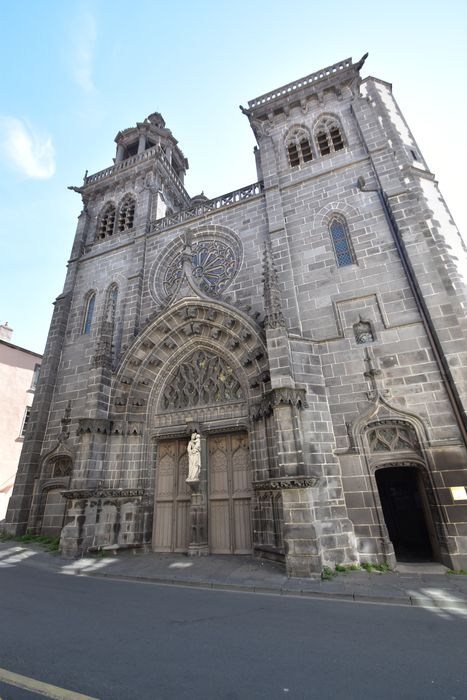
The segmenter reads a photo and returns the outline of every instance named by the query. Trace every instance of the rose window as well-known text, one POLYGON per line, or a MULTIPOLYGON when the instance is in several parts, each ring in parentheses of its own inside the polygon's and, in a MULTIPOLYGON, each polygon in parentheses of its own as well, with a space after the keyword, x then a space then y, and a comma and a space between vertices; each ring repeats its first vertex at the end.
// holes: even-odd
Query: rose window
MULTIPOLYGON (((192 265, 193 275, 201 290, 206 293, 215 296, 222 293, 235 276, 237 269, 237 261, 233 250, 226 243, 217 241, 195 241, 192 245, 192 265)), ((182 258, 180 254, 169 263, 166 270, 163 283, 165 293, 169 296, 173 294, 182 275, 182 258)))

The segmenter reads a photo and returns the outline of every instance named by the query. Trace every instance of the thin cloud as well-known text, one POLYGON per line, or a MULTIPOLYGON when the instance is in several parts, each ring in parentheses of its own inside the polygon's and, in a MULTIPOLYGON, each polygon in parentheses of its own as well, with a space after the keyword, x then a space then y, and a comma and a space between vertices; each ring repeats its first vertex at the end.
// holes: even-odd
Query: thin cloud
POLYGON ((86 92, 92 92, 96 90, 93 79, 93 67, 94 51, 97 35, 97 29, 94 16, 88 11, 84 11, 81 15, 75 26, 75 35, 73 43, 72 58, 72 71, 75 82, 86 92))
POLYGON ((55 154, 52 139, 49 135, 40 134, 32 127, 19 119, 11 117, 0 117, 0 137, 1 151, 4 158, 9 164, 27 176, 32 178, 47 179, 53 176, 55 172, 55 154))

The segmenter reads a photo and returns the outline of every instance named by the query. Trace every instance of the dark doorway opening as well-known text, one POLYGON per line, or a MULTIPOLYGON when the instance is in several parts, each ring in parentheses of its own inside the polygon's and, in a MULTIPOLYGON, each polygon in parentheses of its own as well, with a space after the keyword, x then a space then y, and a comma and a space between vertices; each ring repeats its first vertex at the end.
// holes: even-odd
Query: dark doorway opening
POLYGON ((420 471, 413 467, 389 467, 376 470, 376 479, 382 508, 387 529, 395 551, 396 559, 400 561, 433 561, 433 553, 427 523, 426 503, 425 499, 424 488, 420 471))

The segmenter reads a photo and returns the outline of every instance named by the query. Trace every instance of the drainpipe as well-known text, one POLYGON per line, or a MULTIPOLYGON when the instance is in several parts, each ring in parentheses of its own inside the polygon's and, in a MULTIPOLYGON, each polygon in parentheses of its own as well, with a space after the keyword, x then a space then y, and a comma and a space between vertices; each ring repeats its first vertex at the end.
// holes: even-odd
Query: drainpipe
POLYGON ((411 290, 415 300, 425 331, 427 335, 454 414, 464 442, 467 448, 467 417, 448 363, 443 352, 442 345, 430 315, 397 223, 392 213, 389 202, 389 198, 383 189, 375 164, 366 143, 354 110, 352 104, 350 108, 355 120, 360 138, 370 162, 378 185, 377 189, 366 189, 364 177, 358 178, 358 186, 361 191, 377 193, 387 222, 411 290))

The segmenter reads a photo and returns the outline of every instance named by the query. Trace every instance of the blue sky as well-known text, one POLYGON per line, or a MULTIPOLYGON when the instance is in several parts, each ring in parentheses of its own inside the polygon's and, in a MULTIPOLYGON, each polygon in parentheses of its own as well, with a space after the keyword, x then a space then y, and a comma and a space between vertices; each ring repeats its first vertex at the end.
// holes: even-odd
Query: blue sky
POLYGON ((210 198, 256 181, 252 133, 238 106, 259 95, 350 56, 357 61, 367 50, 370 54, 362 72, 391 82, 399 104, 465 238, 467 234, 467 218, 464 203, 466 189, 467 61, 467 3, 453 0, 444 3, 394 0, 386 4, 365 1, 321 3, 312 0, 212 2, 141 0, 133 4, 119 0, 74 1, 36 0, 1 1, 0 56, 2 71, 0 102, 0 322, 8 321, 14 329, 13 342, 38 352, 43 351, 55 297, 61 292, 80 205, 80 197, 66 188, 81 183, 84 171, 95 172, 112 164, 115 133, 160 110, 191 165, 185 185, 192 196, 202 191, 210 198))

